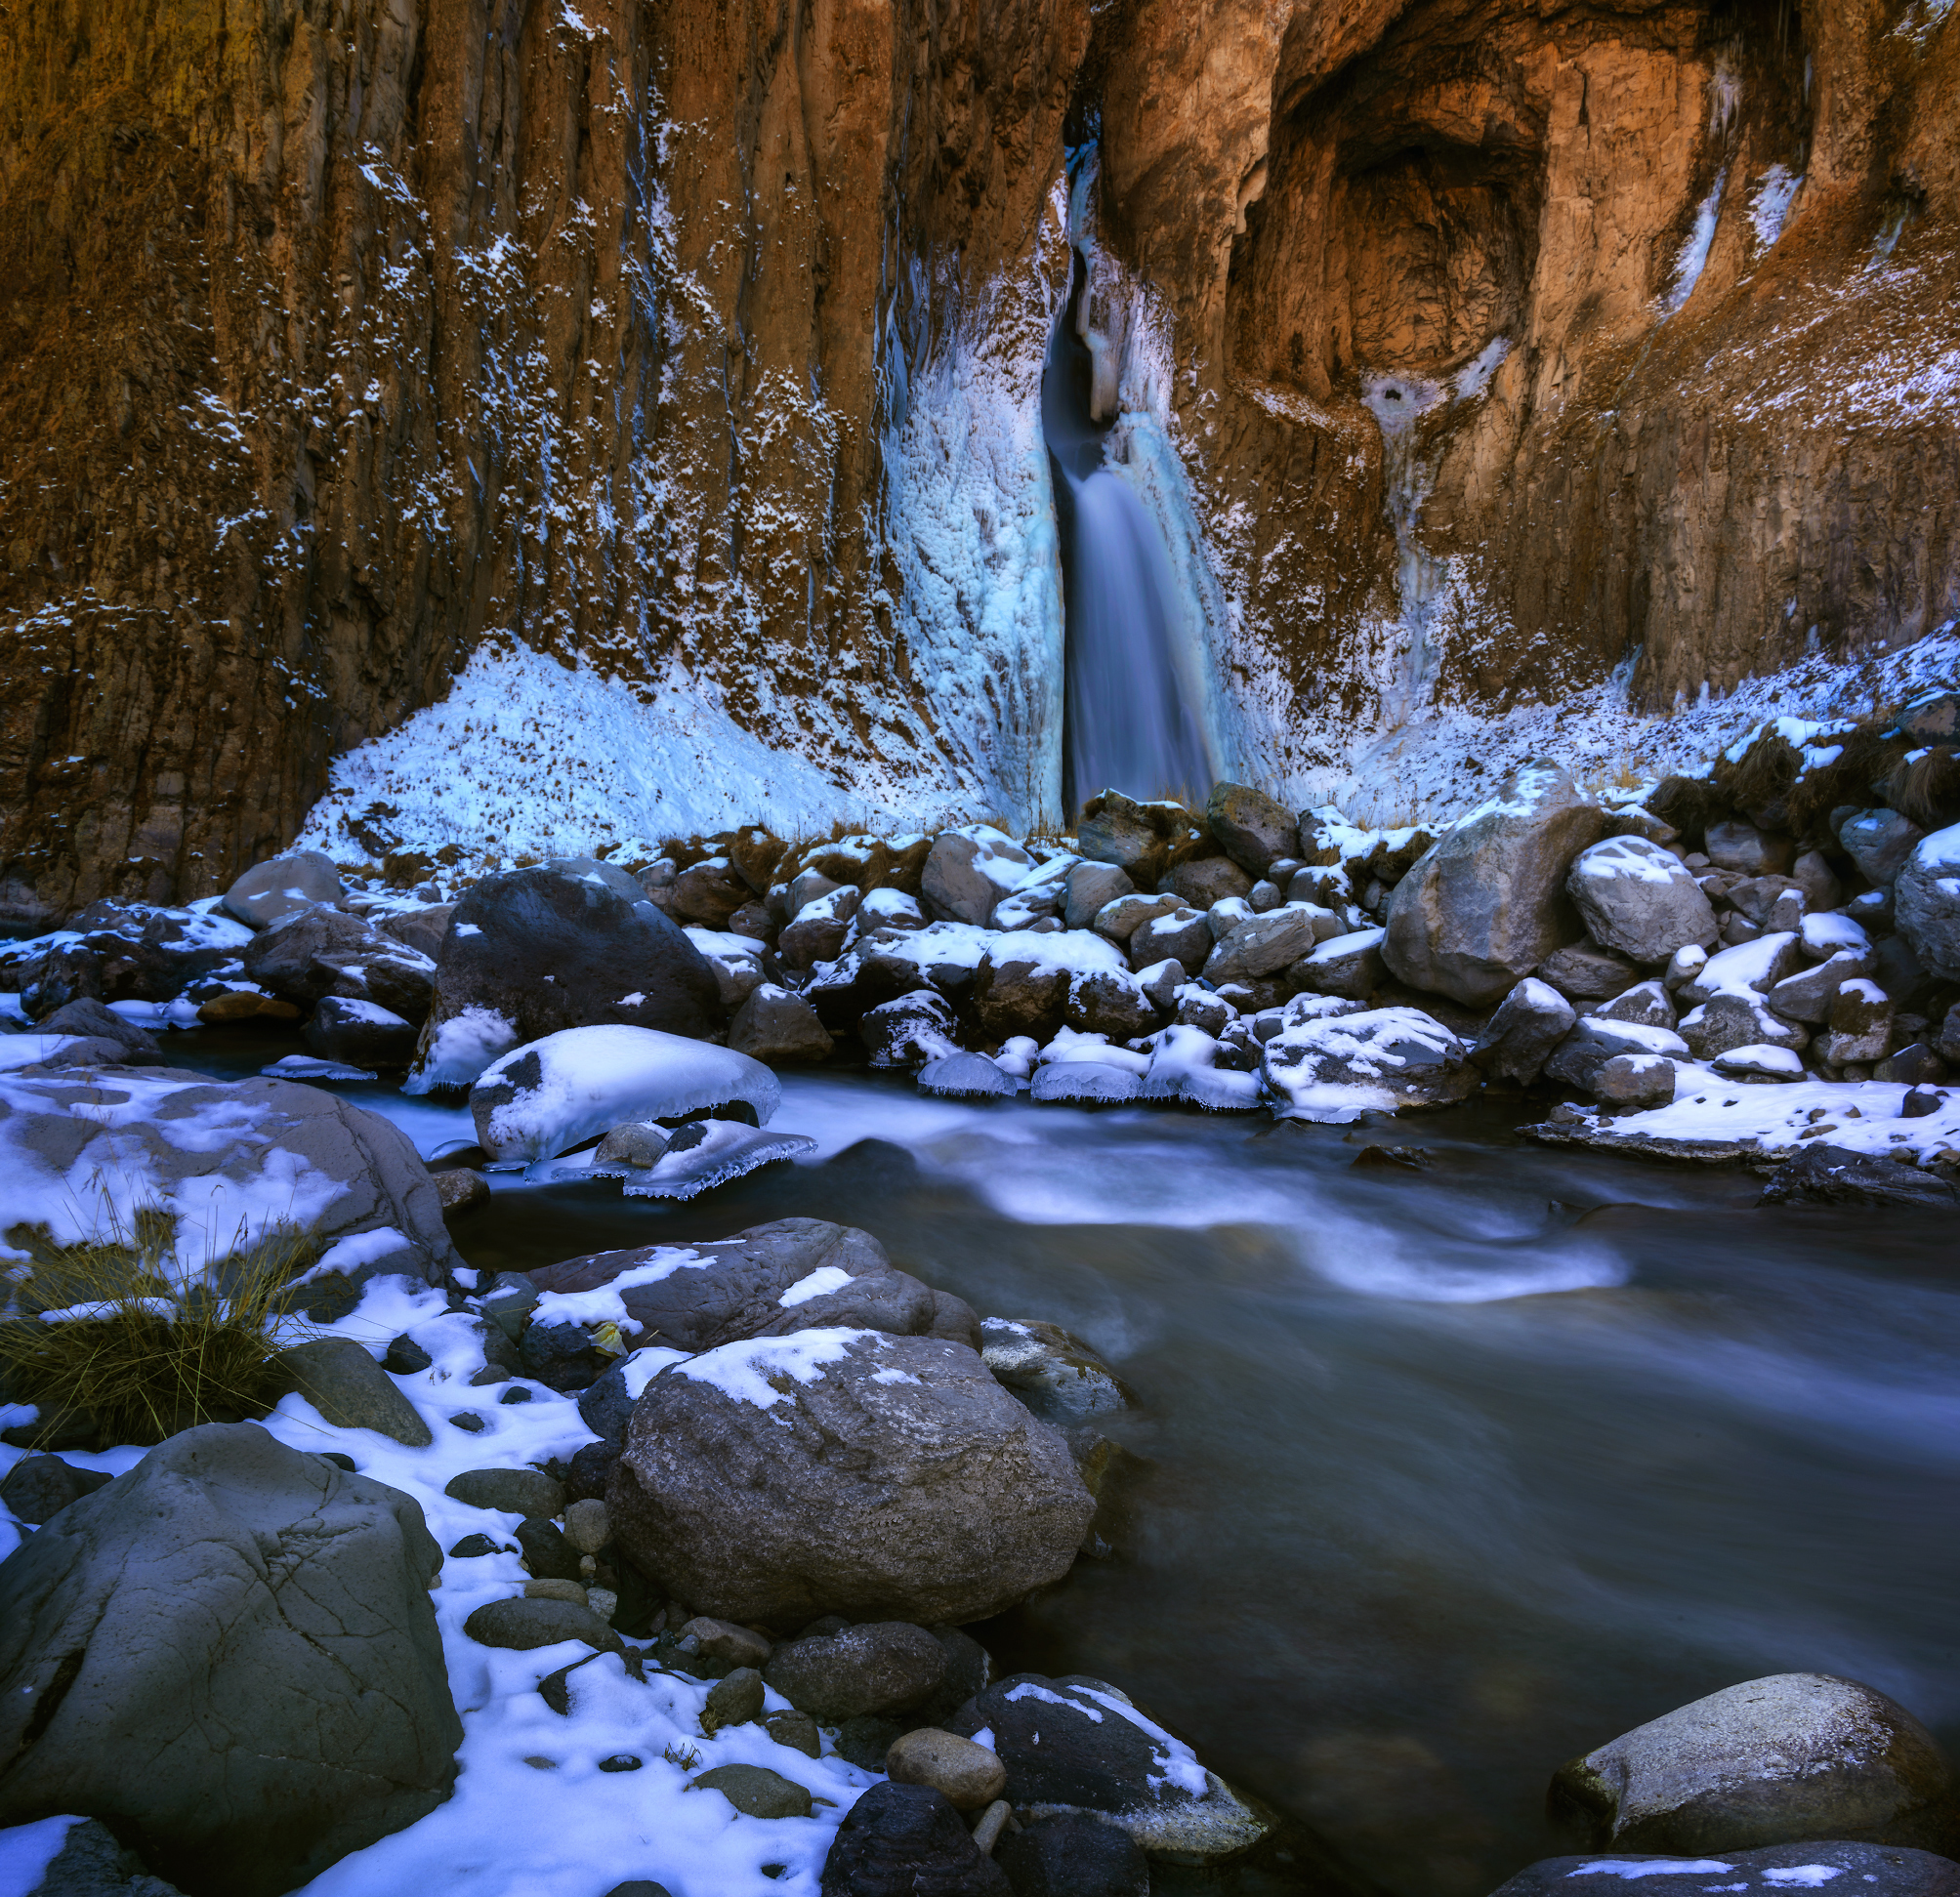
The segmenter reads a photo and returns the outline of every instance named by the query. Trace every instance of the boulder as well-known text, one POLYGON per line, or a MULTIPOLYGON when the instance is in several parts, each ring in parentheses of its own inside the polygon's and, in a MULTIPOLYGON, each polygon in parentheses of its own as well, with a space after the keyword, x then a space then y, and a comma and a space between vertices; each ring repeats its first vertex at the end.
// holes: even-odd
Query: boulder
MULTIPOLYGON (((701 861, 678 873, 671 887, 670 908, 673 915, 697 926, 716 930, 726 929, 732 915, 750 901, 754 892, 726 856, 718 856, 701 861)), ((615 889, 627 902, 633 899, 622 890, 615 889)))
POLYGON ((1099 933, 1115 942, 1127 944, 1138 928, 1147 922, 1185 910, 1189 907, 1177 895, 1133 893, 1117 897, 1097 911, 1090 926, 1099 933))
POLYGON ((18 1463, 0 1482, 0 1504, 19 1521, 39 1527, 71 1504, 106 1485, 112 1479, 104 1472, 77 1467, 53 1455, 29 1455, 18 1463))
POLYGON ((564 1486, 540 1469, 526 1468, 484 1468, 465 1471, 450 1479, 442 1493, 472 1507, 514 1513, 523 1517, 549 1518, 559 1514, 566 1507, 564 1486))
POLYGON ((408 1091, 470 1086, 494 1059, 512 1049, 568 1028, 619 1024, 698 1039, 718 1030, 724 1017, 717 975, 686 933, 650 902, 631 903, 607 886, 541 869, 528 869, 484 879, 458 901, 438 959, 435 993, 408 1091))
POLYGON ((527 1274, 540 1293, 574 1296, 607 1289, 617 1295, 637 1343, 697 1352, 748 1339, 834 1325, 915 1337, 930 1332, 937 1308, 933 1292, 914 1277, 894 1267, 876 1239, 859 1230, 801 1217, 759 1225, 726 1240, 689 1246, 648 1246, 571 1258, 527 1274))
POLYGON ((1070 972, 1060 964, 1045 962, 1037 950, 1023 946, 1039 939, 1020 932, 1012 938, 1021 952, 987 953, 980 962, 975 981, 976 1010, 982 1034, 996 1043, 1022 1034, 1045 1042, 1062 1023, 1070 972))
POLYGON ((919 1090, 938 1097, 960 1100, 973 1100, 1013 1097, 1017 1090, 1014 1078, 983 1053, 956 1052, 928 1062, 918 1073, 919 1090))
POLYGON ((792 969, 807 970, 819 962, 831 961, 843 951, 860 902, 858 890, 846 885, 805 903, 793 921, 780 931, 776 945, 781 961, 792 969))
POLYGON ((117 1480, 61 1511, 0 1567, 0 1826, 81 1807, 138 1841, 158 1873, 216 1897, 275 1897, 429 1812, 448 1794, 461 1737, 429 1591, 441 1558, 414 1501, 385 1485, 287 1448, 253 1424, 211 1425, 177 1434, 117 1480))
POLYGON ((1846 818, 1838 827, 1839 842, 1865 879, 1877 888, 1891 887, 1926 833, 1900 813, 1881 806, 1858 811, 1846 818))
POLYGON ((1067 1026, 1080 1032, 1104 1035, 1118 1043, 1151 1032, 1162 1020, 1162 1011, 1144 991, 1136 976, 1126 970, 1119 973, 1107 971, 1075 974, 1070 977, 1063 1013, 1067 1026))
POLYGON ((1150 1886, 1147 1858, 1129 1833, 1083 1813, 1060 1813, 1042 1819, 1004 1838, 996 1853, 1017 1897, 1148 1897, 1150 1886))
POLYGON ((780 1101, 780 1085, 763 1064, 731 1049, 646 1028, 607 1025, 565 1029, 502 1055, 484 1068, 469 1095, 480 1146, 495 1159, 533 1161, 561 1154, 625 1121, 678 1121, 717 1109, 745 1108, 754 1126, 766 1125, 780 1101))
POLYGON ((1797 1053, 1788 1049, 1758 1044, 1740 1047, 1720 1054, 1710 1062, 1712 1071, 1722 1079, 1749 1084, 1782 1084, 1800 1082, 1807 1077, 1797 1053))
POLYGON ((522 1596, 494 1600, 475 1609, 464 1622, 464 1633, 480 1645, 507 1650, 531 1651, 575 1639, 599 1651, 623 1652, 618 1635, 587 1606, 569 1599, 522 1596))
POLYGON ((1669 1104, 1674 1099, 1677 1087, 1677 1072, 1674 1061, 1655 1053, 1622 1053, 1611 1056, 1594 1070, 1589 1090, 1597 1101, 1607 1107, 1638 1111, 1669 1104))
POLYGON ((1143 804, 1114 791, 1106 791, 1087 801, 1077 830, 1077 846, 1085 860, 1111 864, 1123 870, 1139 889, 1153 889, 1164 871, 1173 846, 1189 833, 1189 815, 1181 806, 1167 803, 1143 804))
POLYGON ((1152 900, 1174 905, 1169 909, 1137 922, 1126 937, 1132 969, 1137 971, 1167 960, 1176 961, 1189 976, 1198 974, 1214 950, 1214 939, 1204 913, 1187 906, 1180 897, 1159 897, 1152 900))
POLYGON ((730 1025, 728 1045, 733 1051, 768 1064, 792 1064, 821 1061, 833 1052, 834 1043, 809 1001, 773 983, 762 982, 741 1006, 730 1025))
POLYGON ((1954 1773, 1935 1740, 1908 1711, 1880 1692, 1852 1680, 1814 1673, 1784 1673, 1733 1685, 1648 1722, 1561 1767, 1552 1782, 1551 1798, 1589 1827, 1594 1847, 1701 1855, 1818 1838, 1945 1850, 1954 1842, 1954 1773))
POLYGON ((829 1724, 867 1714, 895 1714, 912 1711, 935 1697, 946 1675, 946 1653, 938 1640, 921 1627, 897 1621, 861 1624, 832 1634, 802 1638, 776 1646, 764 1670, 762 1678, 795 1707, 829 1724))
POLYGON ((1647 967, 1665 963, 1686 943, 1713 946, 1718 928, 1712 905, 1692 875, 1673 853, 1638 835, 1608 838, 1582 850, 1574 861, 1565 886, 1594 942, 1647 967))
POLYGON ((1772 873, 1732 882, 1723 895, 1730 908, 1762 929, 1772 931, 1799 931, 1809 908, 1802 886, 1792 878, 1772 873))
POLYGON ((1270 796, 1246 786, 1221 783, 1214 786, 1207 801, 1205 818, 1212 835, 1233 862, 1253 877, 1263 877, 1275 860, 1293 855, 1298 834, 1296 816, 1270 796))
POLYGON ((1220 900, 1247 897, 1254 880, 1227 855, 1189 859, 1177 865, 1158 881, 1159 892, 1176 894, 1195 908, 1205 911, 1220 900))
POLYGON ((307 1050, 317 1058, 365 1068, 405 1067, 414 1056, 418 1031, 410 1021, 371 1002, 329 996, 321 1000, 301 1035, 307 1050))
POLYGON ((775 1626, 803 1625, 821 1613, 956 1624, 998 1612, 1067 1572, 1095 1507, 1060 1435, 1008 1396, 970 1348, 938 1340, 835 1328, 721 1346, 653 1378, 640 1399, 606 1500, 621 1549, 671 1592, 724 1618, 775 1626))
POLYGON ((1302 1011, 1286 1020, 1277 1036, 1266 1043, 1261 1070, 1266 1088, 1286 1117, 1340 1123, 1353 1121, 1365 1112, 1451 1104, 1467 1096, 1480 1080, 1456 1035, 1430 1016, 1412 1008, 1390 1008, 1335 1016, 1302 1011))
POLYGON ((221 905, 229 914, 252 928, 261 928, 307 908, 338 905, 345 897, 335 864, 323 854, 313 851, 296 851, 254 866, 239 877, 226 892, 221 905))
POLYGON ((749 1723, 761 1716, 765 1704, 765 1685, 762 1673, 753 1666, 743 1665, 723 1676, 709 1691, 700 1718, 702 1732, 709 1737, 726 1728, 749 1723))
POLYGON ((1059 1326, 1040 1320, 988 1318, 981 1322, 981 1356, 992 1376, 1043 1419, 1064 1428, 1090 1416, 1119 1411, 1134 1406, 1134 1396, 1110 1367, 1087 1344, 1059 1326))
POLYGON ((820 1897, 1012 1897, 1010 1882, 998 1865, 981 1853, 954 1805, 934 1787, 889 1782, 871 1785, 847 1813, 831 1844, 821 1873, 820 1897))
POLYGON ((1626 958, 1605 951, 1590 941, 1582 941, 1555 951, 1539 965, 1537 977, 1572 1001, 1590 1001, 1614 998, 1640 982, 1640 970, 1626 958))
POLYGON ((63 1182, 100 1175, 116 1179, 119 1191, 177 1219, 175 1259, 188 1273, 211 1263, 210 1207, 215 1200, 232 1208, 248 1241, 287 1218, 305 1224, 321 1244, 320 1266, 358 1282, 385 1273, 403 1273, 438 1284, 458 1262, 435 1187, 409 1137, 389 1120, 313 1087, 265 1078, 224 1084, 178 1072, 122 1069, 110 1083, 75 1076, 0 1075, 0 1149, 22 1186, 40 1189, 60 1208, 53 1225, 59 1243, 83 1237, 82 1205, 63 1182))
POLYGON ((272 1358, 271 1367, 281 1389, 297 1391, 335 1428, 368 1428, 409 1447, 426 1447, 434 1440, 430 1428, 376 1359, 357 1340, 340 1336, 308 1340, 285 1347, 272 1358))
POLYGON ((1367 1001, 1389 978, 1383 951, 1386 931, 1379 928, 1369 928, 1323 939, 1306 956, 1289 967, 1287 977, 1296 990, 1362 1002, 1367 1001))
POLYGON ((1672 1030, 1592 1016, 1580 1017, 1573 1028, 1545 1062, 1542 1078, 1592 1093, 1601 1068, 1620 1056, 1660 1060, 1686 1059, 1689 1050, 1686 1041, 1672 1030))
POLYGON ((1398 882, 1390 900, 1383 953, 1389 969, 1405 984, 1476 1007, 1493 1003, 1556 950, 1581 935, 1581 924, 1564 885, 1578 854, 1600 839, 1604 818, 1597 806, 1584 803, 1564 770, 1543 762, 1526 764, 1506 779, 1497 797, 1455 825, 1398 882))
POLYGON ((1705 1897, 1718 1877, 1724 1890, 1766 1897, 1793 1888, 1814 1889, 1829 1884, 1859 1892, 1861 1897, 1960 1897, 1960 1868, 1947 1858, 1913 1849, 1836 1840, 1783 1844, 1744 1851, 1724 1850, 1718 1858, 1651 1855, 1636 1852, 1554 1858, 1534 1863, 1500 1886, 1494 1897, 1624 1897, 1628 1881, 1637 1879, 1643 1897, 1705 1897))
POLYGON ((1318 939, 1314 926, 1315 911, 1306 905, 1251 914, 1234 924, 1219 942, 1203 967, 1204 978, 1216 988, 1230 982, 1252 980, 1274 975, 1313 951, 1318 939))
POLYGON ((1881 1154, 1867 1154, 1818 1141, 1807 1144, 1773 1172, 1758 1203, 1938 1210, 1950 1211, 1960 1200, 1953 1185, 1938 1175, 1881 1154))
POLYGON ((1033 857, 1005 834, 988 826, 977 825, 943 832, 935 840, 926 860, 921 888, 924 908, 933 919, 985 926, 999 900, 1035 866, 1033 857))
POLYGON ((1749 823, 1738 819, 1709 822, 1704 829, 1703 850, 1714 867, 1746 876, 1787 872, 1795 854, 1793 843, 1787 838, 1771 835, 1749 823))
POLYGON ((382 934, 414 950, 434 963, 446 934, 455 905, 444 903, 408 909, 381 918, 376 925, 382 934))
POLYGON ((74 1000, 43 1016, 35 1025, 43 1035, 66 1035, 107 1041, 123 1052, 124 1057, 142 1062, 156 1061, 162 1051, 156 1039, 100 1001, 85 998, 74 1000))
POLYGON ((1777 982, 1769 990, 1767 1000, 1773 1011, 1789 1020, 1817 1024, 1828 1020, 1831 1010, 1846 983, 1871 975, 1877 965, 1876 958, 1868 948, 1845 948, 1813 966, 1777 982))
POLYGON ((768 1768, 734 1762, 700 1773, 690 1783, 689 1790, 719 1792, 741 1815, 762 1820, 811 1817, 813 1801, 808 1788, 768 1768))
POLYGON ((1236 1856, 1269 1834, 1271 1824, 1204 1767, 1190 1751, 1107 1683, 1081 1676, 1055 1678, 1018 1672, 982 1689, 950 1724, 963 1730, 986 1730, 1008 1777, 1004 1794, 1017 1810, 1036 1817, 1070 1811, 1100 1812, 1148 1852, 1165 1854, 1189 1865, 1236 1856))
POLYGON ((1066 928, 1076 929, 1100 927, 1098 919, 1106 908, 1135 893, 1135 886, 1127 874, 1114 864, 1081 861, 1072 866, 1065 876, 1063 915, 1066 928))
POLYGON ((1002 1795, 1007 1774, 997 1755, 988 1749, 953 1734, 929 1727, 904 1734, 888 1749, 885 1770, 893 1783, 928 1786, 943 1794, 960 1811, 981 1811, 1002 1795))
POLYGON ((358 967, 366 960, 399 958, 406 965, 422 960, 412 950, 378 931, 366 919, 330 908, 307 906, 265 928, 245 947, 240 958, 247 976, 262 987, 285 999, 309 1006, 329 992, 347 973, 341 963, 358 967))
POLYGON ((1569 1001, 1548 984, 1528 976, 1510 991, 1490 1017, 1469 1057, 1480 1069, 1499 1077, 1527 1084, 1537 1079, 1553 1051, 1572 1029, 1578 1017, 1569 1001))
POLYGON ((856 1029, 867 1051, 871 1069, 883 1071, 916 1071, 928 1063, 959 1052, 955 1016, 949 1002, 931 988, 920 988, 865 1010, 856 1029))
POLYGON ((1760 1045, 1778 1046, 1801 1052, 1811 1040, 1806 1029, 1783 1020, 1772 1012, 1759 995, 1747 991, 1722 993, 1681 1017, 1679 1035, 1695 1057, 1708 1060, 1737 1048, 1760 1045))
POLYGON ((1927 969, 1950 980, 1960 978, 1960 825, 1933 833, 1919 842, 1897 875, 1895 889, 1896 925, 1927 969))

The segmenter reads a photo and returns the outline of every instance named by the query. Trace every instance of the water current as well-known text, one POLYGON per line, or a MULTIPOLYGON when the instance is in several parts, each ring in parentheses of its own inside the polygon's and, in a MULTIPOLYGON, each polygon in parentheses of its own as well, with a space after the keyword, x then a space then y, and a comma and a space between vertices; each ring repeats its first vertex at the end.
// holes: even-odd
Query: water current
MULTIPOLYGON (((1960 1301, 1950 1222, 1905 1216, 1756 1210, 1753 1176, 1544 1150, 1486 1107, 1365 1128, 1302 1127, 1170 1107, 1109 1111, 931 1102, 901 1080, 828 1071, 786 1078, 776 1127, 813 1134, 820 1149, 678 1207, 620 1199, 614 1186, 536 1187, 502 1178, 493 1208, 456 1230, 473 1265, 521 1268, 611 1246, 724 1236, 770 1217, 815 1215, 870 1229, 902 1264, 989 1313, 1060 1321, 1105 1352, 1140 1396, 1141 1410, 1106 1426, 1137 1458, 1111 1557, 1083 1563, 1050 1595, 977 1630, 1005 1666, 1105 1675, 1185 1734, 1214 1767, 1315 1829, 1356 1883, 1419 1897, 1477 1897, 1559 1843, 1544 1828, 1544 1785, 1560 1761, 1705 1692, 1781 1670, 1845 1673, 1891 1692, 1950 1742, 1960 1737, 1953 1582, 1960 1563, 1960 1301), (1422 1171, 1355 1166, 1374 1140, 1424 1148, 1422 1171)), ((425 1153, 474 1136, 466 1113, 376 1088, 344 1090, 400 1122, 425 1153)), ((202 1034, 176 1042, 172 1058, 235 1074, 250 1068, 202 1034)))

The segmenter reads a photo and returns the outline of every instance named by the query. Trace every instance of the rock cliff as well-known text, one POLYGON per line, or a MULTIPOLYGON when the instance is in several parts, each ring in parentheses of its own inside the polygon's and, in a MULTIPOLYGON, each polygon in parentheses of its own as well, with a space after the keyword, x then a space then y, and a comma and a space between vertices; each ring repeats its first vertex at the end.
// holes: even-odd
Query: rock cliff
MULTIPOLYGON (((1117 447, 1189 522, 1180 570, 1204 624, 1237 771, 1297 787, 1360 732, 1392 735, 1427 706, 1552 699, 1625 668, 1636 703, 1661 708, 1814 652, 1853 657, 1960 617, 1960 32, 1946 0, 1811 6, 1706 0, 1363 0, 1338 8, 1264 0, 1014 0, 820 1, 199 0, 172 9, 55 0, 0 21, 0 898, 21 919, 114 896, 202 895, 294 836, 339 757, 442 697, 472 655, 525 652, 686 699, 853 789, 1035 819, 1060 814, 1062 582, 1037 404, 1042 349, 1066 293, 1070 228, 1091 253, 1087 309, 1128 410, 1117 447), (1068 143, 1097 149, 1071 211, 1061 179, 1068 143)), ((387 854, 394 806, 349 800, 334 819, 352 850, 387 854)))

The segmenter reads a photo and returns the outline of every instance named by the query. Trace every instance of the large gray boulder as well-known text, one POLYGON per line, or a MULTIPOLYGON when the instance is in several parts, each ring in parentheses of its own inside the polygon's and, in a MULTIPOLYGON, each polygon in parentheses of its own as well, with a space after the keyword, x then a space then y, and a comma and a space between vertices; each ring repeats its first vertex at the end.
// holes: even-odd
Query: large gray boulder
POLYGON ((1950 979, 1960 979, 1960 825, 1924 837, 1898 873, 1895 887, 1895 910, 1897 928, 1929 969, 1950 979))
POLYGON ((937 1339, 831 1329, 727 1345, 654 1376, 641 1396, 606 1496, 607 1512, 622 1551, 670 1592, 720 1618, 789 1629, 835 1611, 853 1619, 964 1623, 1001 1611, 1067 1572, 1095 1510, 1063 1438, 1003 1390, 970 1347, 937 1339))
POLYGON ((236 880, 223 898, 222 908, 252 928, 264 928, 287 916, 311 907, 338 905, 344 894, 335 864, 323 854, 314 851, 296 851, 254 866, 236 880))
POLYGON ((1207 827, 1228 855, 1241 868, 1255 877, 1263 876, 1274 860, 1293 855, 1298 833, 1295 815, 1272 798, 1253 788, 1221 782, 1211 789, 1205 812, 1207 827))
POLYGON ((208 1425, 172 1437, 109 1486, 69 1505, 0 1566, 0 1826, 58 1811, 104 1819, 161 1875, 210 1897, 272 1897, 310 1879, 340 1858, 414 1822, 448 1795, 461 1737, 428 1588, 441 1562, 417 1504, 397 1491, 284 1446, 254 1424, 208 1425))
POLYGON ((382 1273, 402 1273, 439 1284, 457 1262, 437 1190, 410 1138, 389 1120, 313 1087, 265 1077, 228 1084, 170 1069, 117 1070, 101 1078, 0 1076, 0 1139, 23 1188, 37 1184, 44 1203, 70 1202, 68 1181, 101 1175, 136 1200, 180 1215, 176 1250, 183 1265, 208 1263, 210 1206, 229 1207, 228 1221, 250 1210, 309 1227, 326 1247, 321 1261, 358 1282, 382 1273))
POLYGON ((756 1226, 726 1240, 683 1247, 648 1246, 571 1258, 527 1274, 541 1293, 580 1293, 615 1284, 629 1317, 641 1327, 634 1342, 700 1352, 742 1340, 836 1326, 909 1336, 925 1335, 933 1329, 937 1301, 930 1287, 894 1266, 877 1240, 863 1230, 800 1217, 756 1226))
POLYGON ((1388 1008, 1335 1015, 1288 1005, 1279 1033, 1265 1044, 1262 1065, 1264 1083, 1281 1116, 1335 1123, 1351 1122, 1366 1112, 1447 1105, 1460 1100, 1476 1088, 1480 1076, 1468 1062, 1467 1052, 1449 1028, 1412 1008, 1388 1008))
POLYGON ((984 926, 1000 898, 1035 866, 1033 856, 1003 833, 981 824, 943 832, 935 841, 926 860, 920 888, 927 913, 937 919, 984 926))
POLYGON ((1579 852, 1564 885, 1594 941, 1640 964, 1653 966, 1667 962, 1680 947, 1691 942, 1707 949, 1716 942, 1720 926, 1707 896, 1686 865, 1671 852, 1642 836, 1609 837, 1579 852))
POLYGON ((539 868, 491 877, 473 886, 455 907, 437 959, 434 995, 407 1091, 469 1087, 503 1052, 568 1028, 617 1023, 700 1039, 719 1031, 724 1017, 720 979, 687 934, 650 901, 630 902, 606 883, 539 868))
POLYGON ((1390 970, 1407 985, 1475 1007, 1492 1004, 1557 949, 1579 938, 1584 930, 1564 887, 1576 856, 1601 838, 1605 818, 1598 807, 1583 802, 1564 769, 1542 761, 1525 764, 1506 779, 1497 796, 1446 833, 1398 882, 1390 900, 1382 953, 1390 970))
POLYGON ((1807 1839, 1850 1839, 1944 1851, 1954 1843, 1954 1773, 1937 1743, 1913 1715, 1882 1693, 1855 1681, 1816 1673, 1785 1673, 1734 1685, 1667 1713, 1561 1767, 1552 1783, 1552 1798, 1589 1825, 1596 1847, 1701 1855, 1807 1839))
POLYGON ((947 1673, 947 1650, 927 1629, 905 1622, 860 1624, 828 1635, 808 1636, 777 1646, 763 1669, 763 1679, 798 1709, 831 1723, 854 1717, 900 1713, 921 1706, 938 1691, 947 1673))
POLYGON ((1857 868, 1875 887, 1890 887, 1926 834, 1904 815, 1880 805, 1854 813, 1839 826, 1839 841, 1857 868))
POLYGON ((1529 976, 1511 990, 1489 1019, 1470 1056, 1477 1067, 1502 1078, 1527 1084, 1537 1079, 1551 1053, 1573 1028, 1578 1013, 1564 996, 1545 982, 1529 976))

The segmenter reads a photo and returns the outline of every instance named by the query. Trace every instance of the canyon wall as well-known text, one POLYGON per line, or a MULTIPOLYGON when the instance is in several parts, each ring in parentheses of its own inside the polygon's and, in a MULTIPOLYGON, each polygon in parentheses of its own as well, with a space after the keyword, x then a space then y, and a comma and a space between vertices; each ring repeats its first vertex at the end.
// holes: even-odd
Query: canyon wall
MULTIPOLYGON (((1888 648, 1960 616, 1960 32, 1951 0, 1757 5, 1736 0, 49 0, 0 21, 0 910, 36 920, 96 896, 197 896, 293 837, 344 755, 443 697, 464 665, 519 653, 688 702, 889 808, 964 806, 1026 824, 1060 816, 1061 577, 1037 415, 1040 352, 1068 282, 1063 140, 1100 147, 1090 317, 1115 337, 1139 479, 1154 483, 1238 724, 1232 767, 1293 791, 1393 747, 1434 708, 1554 701, 1615 674, 1658 710, 1803 656, 1888 648)), ((393 804, 351 801, 335 819, 353 846, 380 857, 399 842, 393 804)))

